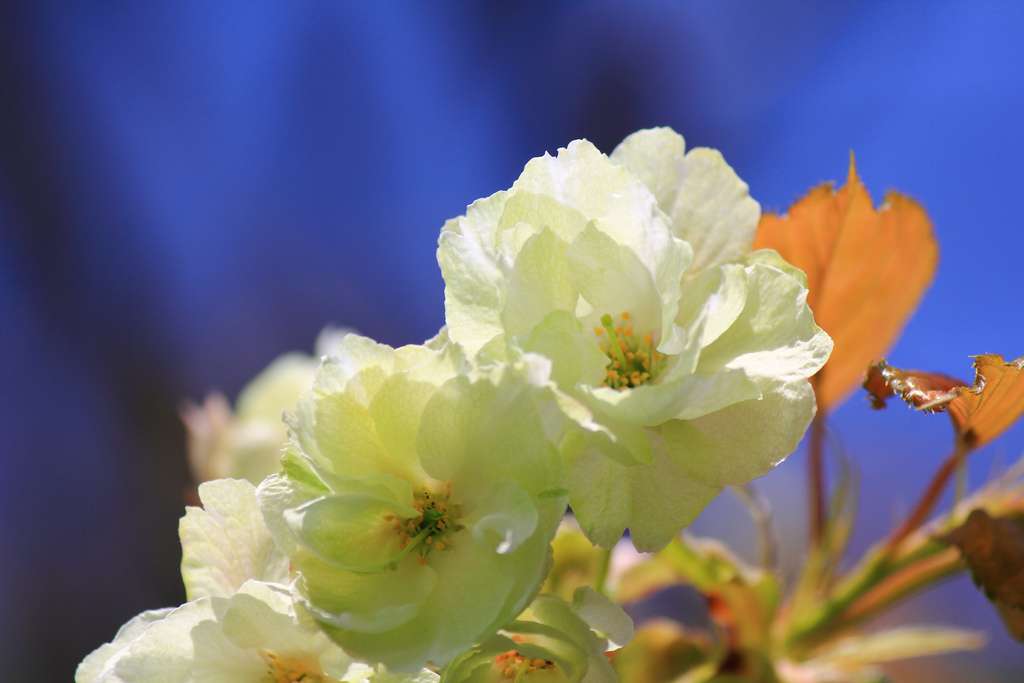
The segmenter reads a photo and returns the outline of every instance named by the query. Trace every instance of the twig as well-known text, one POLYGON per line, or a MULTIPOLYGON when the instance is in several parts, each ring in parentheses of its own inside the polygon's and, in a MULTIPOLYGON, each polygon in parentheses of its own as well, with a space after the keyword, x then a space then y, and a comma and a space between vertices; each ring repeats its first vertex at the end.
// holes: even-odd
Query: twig
POLYGON ((826 432, 826 415, 820 406, 810 426, 808 473, 810 515, 809 521, 810 527, 810 539, 811 547, 818 547, 823 540, 826 516, 826 492, 824 466, 824 444, 826 432))
POLYGON ((943 463, 934 476, 911 513, 903 523, 892 534, 886 544, 885 548, 887 553, 894 552, 904 540, 927 520, 952 476, 957 470, 971 449, 966 439, 958 438, 953 452, 943 463))
POLYGON ((897 603, 937 584, 963 571, 964 563, 957 548, 946 548, 937 554, 923 559, 888 577, 849 606, 833 625, 830 631, 831 636, 858 626, 891 608, 897 603))
POLYGON ((953 516, 957 507, 966 497, 969 485, 968 478, 968 470, 966 460, 961 460, 955 472, 954 494, 953 503, 950 512, 951 517, 953 516))

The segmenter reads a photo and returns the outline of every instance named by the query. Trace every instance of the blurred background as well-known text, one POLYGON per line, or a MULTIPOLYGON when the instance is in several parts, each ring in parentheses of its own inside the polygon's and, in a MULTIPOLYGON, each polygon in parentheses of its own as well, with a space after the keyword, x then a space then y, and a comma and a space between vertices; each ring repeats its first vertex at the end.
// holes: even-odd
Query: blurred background
MULTIPOLYGON (((937 279, 891 356, 894 363, 970 376, 969 353, 1024 354, 1021 193, 1024 99, 1019 40, 1024 31, 1024 5, 1007 2, 706 2, 398 3, 262 2, 84 3, 6 2, 0 10, 0 304, 3 400, 0 484, 0 651, 7 680, 68 681, 77 662, 138 611, 182 602, 176 528, 188 479, 178 407, 214 388, 231 395, 282 351, 311 349, 318 331, 328 323, 350 326, 390 344, 422 341, 443 323, 442 284, 433 255, 439 227, 473 200, 510 185, 528 159, 584 136, 608 152, 633 129, 672 125, 692 144, 719 147, 765 208, 781 210, 818 181, 844 178, 850 149, 872 194, 896 187, 923 201, 933 219, 942 252, 937 279)), ((834 416, 833 437, 857 462, 865 485, 855 546, 862 549, 904 513, 949 445, 948 420, 914 415, 898 406, 875 414, 857 394, 834 416)), ((1024 649, 1010 641, 985 601, 964 577, 906 605, 892 622, 936 621, 985 629, 992 641, 982 653, 919 661, 891 669, 898 681, 1020 681, 1024 673, 1024 649)), ((787 567, 797 566, 804 537, 803 456, 800 452, 759 484, 775 506, 787 567)), ((741 507, 727 496, 714 504, 695 526, 698 533, 723 535, 749 556, 755 541, 741 507)), ((1024 453, 1024 430, 1019 426, 973 459, 970 479, 976 485, 1024 453)))

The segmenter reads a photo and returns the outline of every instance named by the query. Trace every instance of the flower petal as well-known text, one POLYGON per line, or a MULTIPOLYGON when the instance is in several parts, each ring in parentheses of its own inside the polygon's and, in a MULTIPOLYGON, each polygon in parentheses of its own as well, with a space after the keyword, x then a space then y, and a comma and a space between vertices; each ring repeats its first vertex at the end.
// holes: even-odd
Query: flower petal
POLYGON ((75 683, 95 683, 102 682, 114 683, 120 680, 115 678, 112 668, 107 665, 113 660, 136 639, 155 623, 164 620, 175 608, 166 608, 143 612, 130 620, 120 628, 112 641, 101 646, 87 656, 77 667, 75 678, 75 683))
POLYGON ((545 228, 527 239, 516 256, 513 268, 507 274, 507 294, 502 316, 505 333, 514 336, 526 334, 551 312, 559 310, 570 311, 576 305, 578 294, 566 255, 567 243, 560 239, 549 229, 545 228))
POLYGON ((507 199, 507 193, 499 192, 485 199, 478 200, 469 207, 465 216, 448 221, 443 228, 440 236, 437 257, 445 283, 445 315, 451 339, 466 348, 472 355, 494 337, 504 333, 501 322, 502 296, 500 284, 502 276, 497 260, 497 225, 507 199))
POLYGON ((110 646, 103 646, 83 662, 76 674, 76 683, 132 683, 136 681, 151 681, 155 683, 187 683, 190 679, 193 654, 193 644, 189 634, 196 625, 214 617, 211 599, 203 598, 174 609, 144 613, 124 626, 110 646), (104 658, 102 667, 93 666, 104 658))
POLYGON ((747 297, 743 311, 732 325, 715 341, 703 351, 697 371, 701 374, 712 374, 725 368, 742 369, 754 380, 769 382, 792 382, 810 377, 823 366, 832 350, 832 340, 815 322, 811 311, 806 305, 807 290, 800 281, 786 271, 758 260, 746 267, 747 297))
MULTIPOLYGON (((377 640, 381 640, 381 633, 396 629, 414 619, 437 584, 437 573, 433 568, 421 565, 413 558, 408 556, 393 570, 369 574, 360 574, 339 570, 301 550, 292 558, 303 574, 299 586, 302 603, 323 626, 374 635, 377 640)), ((344 648, 345 642, 335 637, 344 648)))
POLYGON ((604 635, 616 646, 622 646, 632 639, 634 628, 633 621, 623 609, 604 595, 587 586, 583 586, 576 590, 573 597, 573 611, 593 629, 604 635))
MULTIPOLYGON (((709 413, 736 402, 759 397, 761 392, 757 384, 743 372, 727 369, 712 375, 692 375, 665 382, 643 385, 631 389, 620 391, 604 387, 589 387, 580 390, 590 399, 588 404, 600 416, 614 417, 621 424, 654 427, 673 419, 690 419, 709 413)), ((619 434, 619 426, 602 419, 602 424, 607 424, 613 433, 619 434)))
POLYGON ((321 559, 340 569, 357 572, 375 572, 384 571, 396 564, 403 554, 401 539, 395 528, 401 521, 416 516, 416 510, 407 503, 412 499, 411 488, 405 501, 363 493, 351 493, 321 497, 285 512, 283 516, 298 540, 321 559))
MULTIPOLYGON (((686 340, 695 347, 694 362, 699 355, 699 351, 714 342, 733 324, 743 311, 748 291, 746 272, 741 264, 724 264, 700 271, 685 284, 685 295, 681 301, 676 320, 677 325, 689 331, 691 339, 686 340)), ((692 372, 693 366, 688 366, 685 371, 692 372)))
POLYGON ((798 381, 776 387, 764 394, 763 398, 736 403, 721 410, 692 420, 676 420, 667 423, 660 428, 669 457, 686 475, 716 487, 744 483, 765 474, 796 449, 815 412, 814 393, 808 381, 798 381))
POLYGON ((360 477, 383 473, 402 478, 417 478, 420 474, 415 451, 410 445, 408 430, 417 428, 418 414, 413 408, 421 408, 433 388, 410 380, 402 374, 379 380, 373 399, 367 405, 353 392, 344 391, 320 396, 314 399, 313 420, 301 420, 295 425, 303 439, 304 450, 314 452, 316 465, 336 477, 360 477), (395 432, 387 433, 375 424, 378 417, 395 432), (404 414, 405 396, 409 397, 409 415, 404 414), (396 400, 400 407, 394 407, 396 400))
POLYGON ((514 550, 533 534, 536 529, 538 520, 537 510, 530 495, 513 482, 496 482, 486 493, 483 504, 479 506, 465 519, 465 523, 470 529, 477 543, 489 547, 499 554, 505 554, 514 550))
POLYGON ((536 357, 528 357, 514 366, 505 366, 475 377, 459 376, 446 383, 431 399, 424 410, 419 437, 419 454, 425 471, 435 479, 452 482, 455 496, 471 507, 486 498, 486 491, 496 482, 512 482, 533 495, 561 486, 562 464, 544 426, 560 422, 561 415, 546 383, 550 364, 536 357))
POLYGON ((568 311, 555 311, 550 314, 532 330, 528 336, 519 342, 523 351, 537 354, 550 359, 552 379, 558 386, 567 388, 581 384, 587 386, 596 385, 603 381, 609 359, 598 347, 592 330, 585 329, 576 317, 568 311))
POLYGON ((760 207, 749 195, 749 188, 736 174, 717 150, 697 148, 684 155, 685 143, 681 137, 669 128, 656 128, 636 132, 625 139, 612 154, 612 158, 645 182, 658 199, 659 205, 671 219, 673 234, 691 244, 694 251, 692 270, 697 271, 723 263, 739 260, 750 250, 760 215, 760 207))
POLYGON ((645 332, 651 332, 660 337, 662 326, 662 302, 651 273, 632 248, 619 243, 590 223, 571 244, 569 256, 578 290, 594 310, 586 323, 592 327, 599 326, 602 315, 609 314, 615 317, 625 311, 630 313, 638 327, 645 332))
POLYGON ((611 547, 617 542, 626 528, 630 529, 634 545, 641 550, 656 550, 664 546, 674 535, 691 522, 721 489, 695 479, 668 457, 663 446, 656 443, 650 463, 627 466, 608 457, 602 451, 584 443, 568 448, 570 503, 581 527, 591 541, 604 547, 611 547))
POLYGON ((274 544, 258 506, 255 486, 244 480, 222 479, 200 484, 198 492, 204 508, 187 507, 185 516, 178 522, 182 549, 181 571, 189 601, 204 597, 229 597, 249 579, 284 582, 288 581, 288 559, 274 544))
POLYGON ((667 126, 638 131, 626 137, 613 151, 610 158, 628 170, 645 184, 655 196, 659 204, 665 211, 674 206, 682 184, 685 171, 686 144, 683 137, 667 126))

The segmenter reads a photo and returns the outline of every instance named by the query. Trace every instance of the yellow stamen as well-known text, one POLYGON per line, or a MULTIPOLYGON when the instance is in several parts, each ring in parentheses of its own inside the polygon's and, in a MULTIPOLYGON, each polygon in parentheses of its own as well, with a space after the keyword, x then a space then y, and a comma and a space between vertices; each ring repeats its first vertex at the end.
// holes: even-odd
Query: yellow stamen
POLYGON ((267 667, 270 678, 276 683, 295 683, 299 681, 306 683, 322 683, 326 679, 318 664, 301 659, 280 656, 274 652, 265 650, 260 653, 267 667))
POLYGON ((655 378, 664 360, 664 356, 655 350, 654 337, 653 333, 644 334, 642 338, 637 338, 630 313, 626 311, 620 314, 621 322, 617 324, 611 315, 605 314, 600 318, 601 326, 594 328, 595 336, 606 338, 608 342, 600 342, 599 347, 610 358, 606 369, 604 384, 612 388, 623 390, 641 385, 655 378))

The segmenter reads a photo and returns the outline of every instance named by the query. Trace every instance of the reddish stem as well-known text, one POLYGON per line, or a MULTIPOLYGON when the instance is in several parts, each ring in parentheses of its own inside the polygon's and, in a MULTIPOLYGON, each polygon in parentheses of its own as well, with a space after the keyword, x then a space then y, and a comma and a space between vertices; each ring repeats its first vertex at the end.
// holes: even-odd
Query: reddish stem
POLYGON ((953 475, 957 470, 971 449, 966 440, 962 438, 957 438, 954 450, 947 458, 935 474, 911 513, 901 525, 893 532, 886 544, 886 551, 890 553, 895 551, 906 538, 926 522, 953 475))
POLYGON ((808 474, 810 516, 810 535, 812 548, 820 545, 824 535, 826 515, 826 491, 824 467, 825 424, 826 420, 825 413, 820 406, 811 424, 809 446, 808 474))

